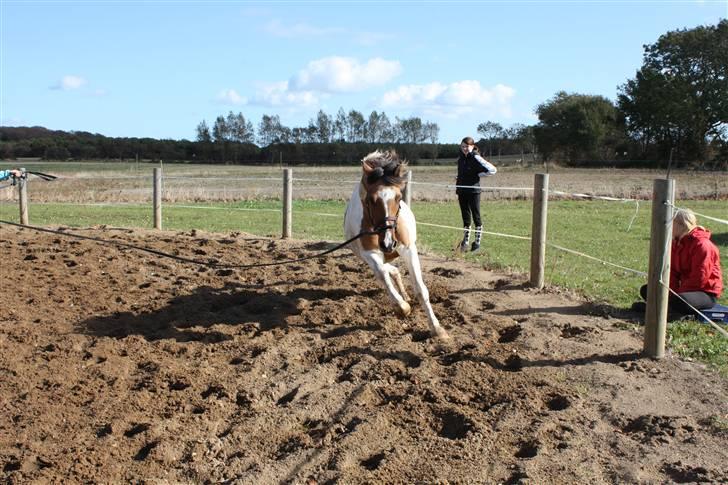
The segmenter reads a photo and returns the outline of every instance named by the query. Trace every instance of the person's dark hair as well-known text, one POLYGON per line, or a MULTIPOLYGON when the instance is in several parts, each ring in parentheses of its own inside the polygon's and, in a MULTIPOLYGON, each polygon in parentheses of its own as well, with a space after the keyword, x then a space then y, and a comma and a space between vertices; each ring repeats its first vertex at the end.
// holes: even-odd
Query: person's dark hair
POLYGON ((466 137, 462 139, 461 144, 466 144, 472 146, 473 146, 473 151, 477 153, 479 153, 479 149, 474 140, 472 137, 466 137))

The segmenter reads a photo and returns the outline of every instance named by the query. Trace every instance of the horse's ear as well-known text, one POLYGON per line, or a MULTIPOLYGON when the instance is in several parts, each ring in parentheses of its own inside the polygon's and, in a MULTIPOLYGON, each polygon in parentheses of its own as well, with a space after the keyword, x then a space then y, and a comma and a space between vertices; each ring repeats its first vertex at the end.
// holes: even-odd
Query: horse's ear
POLYGON ((395 177, 402 177, 406 175, 406 166, 400 162, 395 169, 394 174, 395 177))

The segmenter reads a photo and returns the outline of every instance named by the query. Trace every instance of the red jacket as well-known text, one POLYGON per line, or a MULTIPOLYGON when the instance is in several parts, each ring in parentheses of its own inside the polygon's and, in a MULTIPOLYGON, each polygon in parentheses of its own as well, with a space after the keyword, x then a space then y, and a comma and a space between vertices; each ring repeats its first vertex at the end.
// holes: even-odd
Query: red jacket
POLYGON ((719 297, 723 289, 719 250, 710 240, 711 232, 703 227, 697 226, 689 233, 676 242, 672 243, 670 278, 670 288, 677 293, 700 291, 719 297))

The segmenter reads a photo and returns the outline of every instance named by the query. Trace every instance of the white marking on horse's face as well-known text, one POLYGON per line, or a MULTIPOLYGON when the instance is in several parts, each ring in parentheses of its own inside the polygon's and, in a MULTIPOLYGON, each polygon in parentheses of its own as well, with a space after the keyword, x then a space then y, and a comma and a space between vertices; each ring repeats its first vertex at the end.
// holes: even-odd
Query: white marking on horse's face
MULTIPOLYGON (((383 201, 385 206, 385 210, 388 211, 388 202, 396 199, 396 190, 391 187, 381 187, 377 193, 378 197, 383 201)), ((387 211, 387 216, 389 215, 387 211)))
MULTIPOLYGON (((394 204, 398 203, 397 198, 398 193, 393 187, 381 187, 377 193, 378 198, 382 201, 384 207, 385 217, 395 216, 396 212, 390 211, 390 204, 394 204)), ((390 229, 385 232, 381 242, 381 247, 387 252, 391 252, 396 246, 396 241, 393 230, 390 229)))

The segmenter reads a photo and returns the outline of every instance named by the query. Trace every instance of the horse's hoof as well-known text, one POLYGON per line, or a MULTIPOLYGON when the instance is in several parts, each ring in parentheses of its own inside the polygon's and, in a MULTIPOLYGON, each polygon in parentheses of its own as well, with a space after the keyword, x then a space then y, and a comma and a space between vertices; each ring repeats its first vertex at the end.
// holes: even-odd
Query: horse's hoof
POLYGON ((451 338, 445 329, 441 327, 438 327, 432 331, 432 335, 442 340, 448 340, 451 338))
POLYGON ((403 302, 400 304, 399 311, 401 316, 404 317, 408 316, 411 312, 411 307, 408 302, 403 302))

